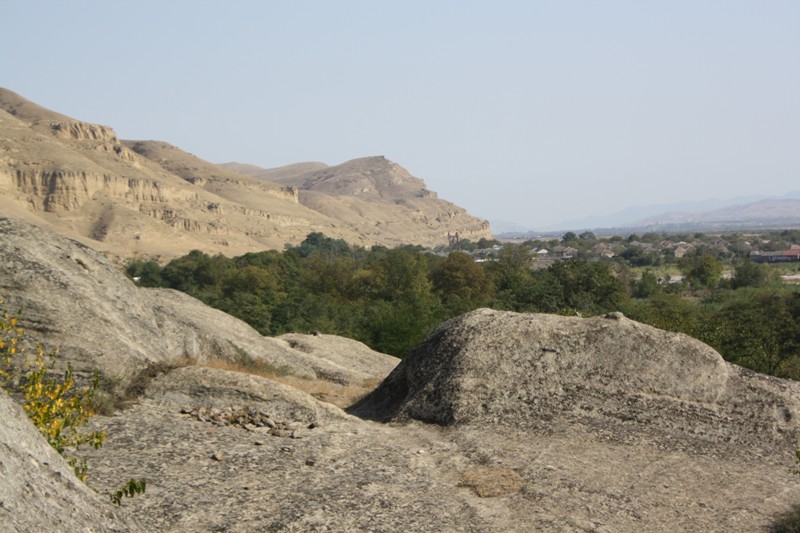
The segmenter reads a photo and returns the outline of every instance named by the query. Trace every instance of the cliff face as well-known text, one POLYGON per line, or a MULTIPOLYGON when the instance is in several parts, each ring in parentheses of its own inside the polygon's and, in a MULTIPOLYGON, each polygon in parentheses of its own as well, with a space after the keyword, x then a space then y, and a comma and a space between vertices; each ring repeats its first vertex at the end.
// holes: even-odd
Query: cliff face
POLYGON ((120 141, 112 128, 78 121, 43 108, 5 89, 0 91, 0 213, 59 231, 122 259, 135 255, 171 258, 198 249, 211 253, 233 255, 299 243, 308 233, 319 232, 360 245, 422 244, 432 246, 447 243, 447 234, 456 231, 471 239, 489 235, 488 224, 468 215, 464 210, 436 198, 421 181, 385 158, 365 158, 334 167, 297 165, 296 170, 309 173, 306 189, 293 182, 276 183, 206 162, 167 143, 155 141, 120 141))
POLYGON ((16 170, 13 179, 13 184, 19 193, 26 196, 32 209, 38 211, 56 212, 76 210, 100 195, 110 199, 118 200, 130 206, 138 206, 148 203, 158 203, 165 204, 174 200, 189 200, 195 196, 190 191, 168 190, 157 182, 143 178, 125 178, 115 175, 104 175, 80 171, 16 170))

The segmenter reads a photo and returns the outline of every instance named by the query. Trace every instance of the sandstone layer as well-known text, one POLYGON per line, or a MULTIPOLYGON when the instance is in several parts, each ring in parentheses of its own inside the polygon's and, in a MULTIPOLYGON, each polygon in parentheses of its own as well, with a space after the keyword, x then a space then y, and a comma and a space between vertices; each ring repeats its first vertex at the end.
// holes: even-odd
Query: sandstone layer
MULTIPOLYGON (((428 247, 447 243, 447 234, 455 231, 471 238, 490 237, 488 224, 428 192, 421 180, 413 182, 417 196, 411 199, 402 190, 389 190, 375 206, 346 185, 352 180, 347 172, 328 176, 326 182, 331 191, 314 190, 312 200, 306 201, 296 186, 259 179, 203 160, 161 141, 121 141, 111 127, 83 122, 43 108, 4 88, 0 92, 0 215, 19 218, 79 240, 122 260, 135 256, 169 259, 196 249, 230 256, 267 249, 282 249, 285 244, 297 244, 313 231, 360 245, 422 244, 428 247)), ((388 168, 381 158, 370 158, 342 166, 364 168, 373 175, 389 174, 381 180, 390 182, 405 171, 393 163, 388 168)), ((299 164, 294 170, 314 168, 299 164)))

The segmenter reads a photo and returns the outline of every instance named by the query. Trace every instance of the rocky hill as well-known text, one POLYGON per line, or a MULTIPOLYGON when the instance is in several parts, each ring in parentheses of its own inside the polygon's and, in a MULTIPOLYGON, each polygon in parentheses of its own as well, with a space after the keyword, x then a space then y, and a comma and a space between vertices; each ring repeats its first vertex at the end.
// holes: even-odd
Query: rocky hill
POLYGON ((436 194, 428 189, 423 180, 413 176, 404 168, 382 156, 355 159, 335 166, 327 166, 316 163, 299 164, 270 170, 230 162, 224 166, 237 169, 252 176, 270 180, 298 190, 300 203, 311 209, 362 228, 364 232, 384 235, 395 244, 406 242, 423 242, 426 233, 432 228, 444 225, 452 228, 451 232, 471 240, 477 240, 486 236, 488 229, 487 222, 477 220, 461 208, 451 203, 438 199, 436 194), (394 212, 404 215, 395 219, 380 214, 394 212), (374 227, 369 227, 369 220, 374 220, 374 227))
POLYGON ((138 288, 95 251, 34 226, 2 218, 0 222, 0 293, 12 309, 23 308, 23 323, 31 340, 61 347, 60 362, 70 361, 83 373, 100 369, 118 392, 137 391, 123 410, 93 419, 92 428, 109 433, 105 447, 78 451, 88 459, 91 491, 82 486, 4 394, 0 394, 0 502, 0 529, 7 531, 425 531, 760 531, 800 499, 794 454, 798 439, 800 384, 755 374, 724 362, 717 353, 693 339, 644 326, 616 314, 588 319, 479 310, 445 323, 401 363, 352 341, 329 336, 290 334, 277 339, 264 338, 240 322, 176 292, 138 288), (332 391, 356 388, 385 375, 383 383, 348 412, 322 400, 332 391), (131 477, 148 479, 148 492, 114 508, 103 496, 131 477), (242 362, 263 361, 284 369, 283 375, 257 376, 242 362), (238 363, 223 368, 207 364, 215 359, 238 363))
MULTIPOLYGON (((322 195, 333 200, 304 201, 293 187, 259 179, 202 160, 166 143, 153 141, 121 141, 110 127, 81 122, 37 105, 6 89, 0 89, 0 215, 15 217, 61 233, 121 258, 138 255, 171 258, 195 249, 232 255, 300 242, 308 233, 317 231, 361 245, 406 243, 428 245, 446 244, 448 232, 458 232, 471 238, 489 237, 489 224, 468 215, 465 211, 430 194, 409 203, 405 196, 386 196, 378 209, 353 196, 353 201, 361 207, 351 208, 341 196, 322 195)), ((384 172, 381 164, 373 172, 384 172)))

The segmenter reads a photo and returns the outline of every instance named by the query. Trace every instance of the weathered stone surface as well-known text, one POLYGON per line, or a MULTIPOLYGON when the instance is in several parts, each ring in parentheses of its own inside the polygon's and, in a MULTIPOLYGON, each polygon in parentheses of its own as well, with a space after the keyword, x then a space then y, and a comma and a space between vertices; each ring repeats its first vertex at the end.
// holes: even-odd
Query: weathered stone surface
POLYGON ((287 342, 295 350, 312 356, 314 361, 323 361, 327 363, 323 369, 322 365, 314 370, 318 376, 327 380, 342 384, 357 383, 372 380, 378 377, 382 379, 397 366, 399 361, 396 357, 376 352, 361 342, 333 335, 319 334, 303 334, 292 333, 282 335, 276 338, 287 342))
POLYGON ((765 452, 736 446, 678 447, 645 429, 636 439, 621 439, 602 428, 556 421, 549 429, 517 428, 486 422, 445 427, 409 420, 403 423, 381 424, 348 416, 334 407, 261 378, 252 378, 216 370, 188 368, 160 377, 142 402, 114 416, 97 418, 94 426, 110 433, 104 449, 84 451, 98 483, 105 488, 113 477, 146 477, 149 492, 124 503, 138 514, 151 531, 398 531, 409 532, 452 531, 666 531, 757 531, 768 525, 772 517, 800 499, 800 485, 793 474, 792 450, 765 452), (305 423, 313 416, 323 420, 320 427, 304 431, 300 438, 261 437, 235 424, 215 425, 180 412, 189 401, 192 406, 237 411, 251 409, 282 414, 281 420, 305 423), (224 453, 224 462, 210 458, 217 451, 224 453))
POLYGON ((532 314, 520 314, 481 309, 455 319, 442 326, 401 363, 375 392, 363 400, 354 413, 380 419, 404 417, 445 424, 491 424, 545 431, 563 424, 580 423, 624 441, 643 431, 663 437, 669 442, 720 443, 787 451, 797 444, 800 409, 800 384, 753 373, 725 362, 712 348, 684 335, 666 332, 618 316, 585 318, 532 314))
POLYGON ((0 530, 9 533, 17 532, 21 533, 50 531, 79 532, 88 531, 99 532, 147 531, 126 510, 114 507, 107 496, 96 493, 75 477, 73 470, 59 454, 45 441, 20 408, 4 391, 0 390, 0 478, 0 530))

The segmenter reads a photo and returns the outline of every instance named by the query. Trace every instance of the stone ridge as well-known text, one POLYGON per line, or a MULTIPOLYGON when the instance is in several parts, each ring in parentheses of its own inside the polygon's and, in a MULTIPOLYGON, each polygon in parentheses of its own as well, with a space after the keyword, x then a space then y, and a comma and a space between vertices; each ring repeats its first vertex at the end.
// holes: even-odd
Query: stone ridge
POLYGON ((799 438, 800 384, 753 373, 724 361, 713 349, 688 336, 663 331, 627 319, 618 314, 586 319, 536 314, 520 314, 482 309, 452 320, 443 325, 398 366, 377 390, 352 411, 357 415, 384 420, 411 418, 446 425, 500 424, 540 429, 548 427, 556 419, 568 419, 589 426, 611 428, 623 440, 628 432, 647 431, 662 434, 671 439, 687 439, 791 450, 799 438))

